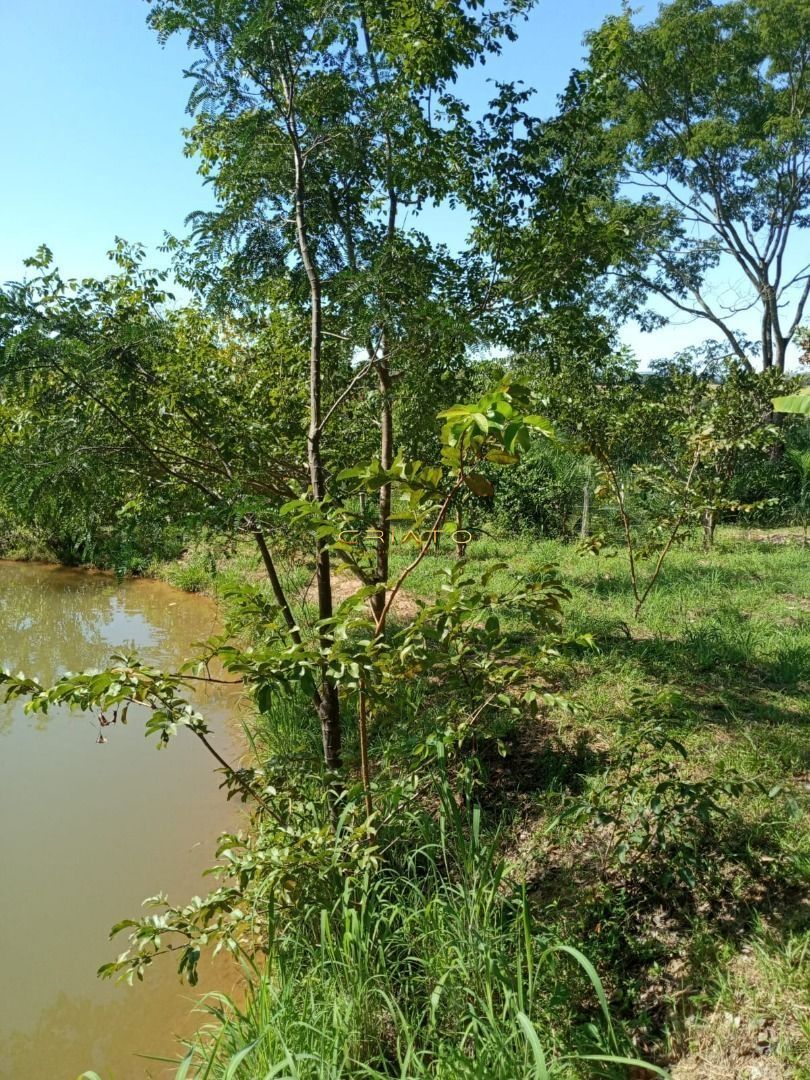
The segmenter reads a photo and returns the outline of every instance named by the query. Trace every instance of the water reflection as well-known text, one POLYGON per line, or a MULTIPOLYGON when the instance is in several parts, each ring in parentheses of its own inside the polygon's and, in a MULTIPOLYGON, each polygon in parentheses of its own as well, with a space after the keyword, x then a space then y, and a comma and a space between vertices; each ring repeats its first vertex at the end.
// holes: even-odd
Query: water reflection
MULTIPOLYGON (((205 749, 183 733, 169 749, 158 753, 133 718, 126 728, 107 729, 108 744, 96 745, 96 727, 88 715, 54 712, 48 718, 25 716, 20 703, 0 708, 0 842, 0 1001, 0 1078, 71 1080, 84 1068, 95 1068, 106 1080, 165 1075, 166 1067, 133 1057, 136 1052, 176 1055, 171 1032, 190 1032, 189 998, 199 993, 179 986, 170 962, 143 985, 132 988, 97 981, 94 970, 124 946, 107 942, 107 928, 120 918, 137 912, 142 898, 164 889, 177 901, 206 889, 200 873, 210 862, 216 833, 233 825, 234 808, 226 808, 205 749)), ((0 564, 0 663, 49 680, 61 672, 103 665, 112 650, 136 650, 151 662, 172 666, 217 628, 214 605, 153 582, 118 582, 103 576, 34 565, 0 564)), ((237 755, 232 718, 236 702, 220 692, 208 692, 201 703, 221 749, 237 755)))

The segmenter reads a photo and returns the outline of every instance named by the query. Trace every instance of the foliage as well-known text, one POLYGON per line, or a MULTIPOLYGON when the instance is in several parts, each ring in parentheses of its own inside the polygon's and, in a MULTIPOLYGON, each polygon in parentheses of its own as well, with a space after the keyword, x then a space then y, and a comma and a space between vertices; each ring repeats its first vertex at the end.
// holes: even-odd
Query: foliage
MULTIPOLYGON (((735 482, 780 442, 780 432, 771 423, 771 395, 786 382, 776 370, 758 375, 731 360, 712 377, 694 372, 688 364, 672 368, 664 375, 641 376, 628 358, 620 355, 598 370, 573 363, 557 374, 546 374, 541 384, 549 413, 558 423, 570 447, 589 456, 597 466, 596 497, 611 502, 617 511, 638 612, 643 607, 659 576, 671 548, 689 528, 701 523, 709 545, 721 513, 751 513, 769 500, 748 503, 736 496, 735 482), (645 582, 640 575, 640 562, 651 556, 654 562, 645 582)), ((596 554, 613 538, 598 532, 585 543, 596 554)))
POLYGON ((0 449, 0 489, 17 514, 36 529, 66 562, 99 561, 126 569, 139 568, 153 554, 174 555, 188 533, 211 525, 219 529, 245 528, 251 518, 267 516, 291 490, 290 485, 299 476, 304 404, 298 387, 290 324, 280 311, 259 334, 232 322, 225 342, 220 326, 196 309, 171 310, 159 276, 143 267, 144 250, 120 244, 113 253, 119 271, 103 280, 65 281, 52 265, 49 251, 32 260, 35 275, 0 292, 0 361, 3 378, 4 435, 0 449), (254 405, 259 397, 264 403, 261 416, 254 405))
POLYGON ((796 508, 799 519, 803 527, 805 544, 807 543, 808 523, 810 516, 810 449, 801 450, 795 448, 788 451, 788 456, 796 471, 799 483, 799 489, 796 501, 796 508))
POLYGON ((673 378, 667 385, 663 397, 664 406, 671 416, 671 430, 676 440, 695 439, 701 455, 694 476, 694 490, 703 524, 706 545, 710 546, 716 524, 722 514, 750 514, 763 504, 734 497, 735 486, 739 491, 738 477, 743 477, 782 444, 782 433, 773 425, 770 399, 774 389, 787 383, 774 369, 757 375, 731 359, 722 365, 715 379, 698 378, 689 374, 673 378))
MULTIPOLYGON (((531 672, 555 652, 562 601, 568 594, 549 566, 527 580, 515 575, 507 584, 495 587, 492 569, 479 578, 459 563, 451 570, 432 604, 424 604, 414 620, 393 634, 383 634, 384 618, 406 579, 424 557, 453 497, 463 488, 479 495, 490 483, 479 470, 481 463, 515 464, 534 430, 550 434, 544 418, 521 412, 531 397, 521 384, 500 387, 470 405, 457 405, 444 413, 443 468, 398 460, 387 475, 375 460, 344 475, 371 492, 390 482, 403 491, 410 525, 420 533, 428 521, 432 526, 414 559, 389 587, 385 607, 372 617, 364 603, 377 587, 371 584, 343 602, 328 621, 306 637, 288 626, 288 614, 277 601, 269 604, 253 587, 232 598, 237 622, 226 635, 210 640, 204 653, 177 672, 163 672, 129 657, 119 657, 107 671, 65 675, 50 688, 22 675, 0 674, 7 698, 28 697, 28 711, 44 713, 58 705, 98 712, 102 724, 126 723, 131 706, 147 707, 146 732, 165 746, 180 729, 189 729, 217 759, 229 791, 256 805, 262 820, 232 875, 237 883, 183 909, 172 909, 156 919, 133 924, 133 951, 105 970, 139 975, 172 933, 183 940, 180 969, 194 978, 200 941, 218 940, 230 948, 245 947, 232 924, 246 918, 253 889, 292 912, 313 902, 306 892, 309 865, 319 869, 324 852, 333 851, 335 873, 351 872, 343 836, 347 828, 362 856, 364 837, 372 843, 377 827, 372 797, 381 787, 371 781, 368 722, 397 730, 401 684, 417 678, 429 686, 435 738, 447 750, 484 734, 493 716, 533 711, 537 696, 530 691, 531 672), (290 781, 266 776, 264 770, 235 768, 213 749, 205 720, 189 703, 195 681, 209 679, 212 663, 220 665, 253 696, 260 713, 268 712, 280 695, 322 695, 325 671, 343 706, 357 706, 361 783, 359 790, 342 769, 330 782, 322 776, 319 799, 297 797, 290 781), (501 613, 508 607, 532 638, 532 653, 518 649, 501 628, 501 613), (296 882, 296 892, 283 902, 288 880, 296 882), (252 625, 250 644, 244 645, 244 626, 252 625), (360 792, 363 810, 353 799, 360 792)), ((345 523, 342 503, 320 505, 302 497, 285 507, 309 533, 341 550, 345 523)), ((406 757, 392 762, 395 789, 412 782, 406 757)), ((256 934, 255 915, 250 915, 250 930, 242 928, 243 943, 256 934)), ((326 901, 340 884, 327 874, 326 901)), ((334 771, 334 763, 325 752, 324 764, 334 771)), ((226 840, 230 853, 236 840, 226 840)))
MULTIPOLYGON (((663 299, 675 312, 704 320, 726 343, 743 366, 752 367, 755 350, 741 332, 737 315, 755 305, 761 316, 760 351, 762 367, 784 370, 787 350, 801 323, 810 288, 799 232, 807 225, 810 206, 810 84, 806 59, 810 28, 806 6, 799 0, 726 0, 675 0, 662 6, 653 22, 638 26, 630 10, 609 18, 587 38, 589 51, 584 69, 573 72, 556 117, 546 125, 536 122, 510 100, 498 109, 496 130, 507 147, 499 173, 512 198, 506 217, 521 239, 521 267, 560 260, 575 282, 585 273, 585 304, 635 314, 647 326, 662 322, 660 308, 643 308, 646 298, 663 299), (740 279, 739 296, 730 305, 711 293, 711 275, 721 265, 731 265, 740 279), (570 249, 564 246, 574 220, 570 249), (510 139, 509 126, 521 133, 510 139)), ((528 270, 528 280, 543 289, 548 272, 528 270)), ((485 228, 494 244, 497 224, 494 213, 485 228)))
POLYGON ((774 408, 777 412, 804 415, 810 414, 810 392, 804 390, 796 394, 777 397, 773 399, 774 408))
POLYGON ((570 537, 581 524, 583 492, 586 485, 592 486, 592 471, 582 456, 554 443, 535 442, 516 468, 506 473, 499 479, 493 503, 493 512, 497 529, 507 532, 524 529, 555 537, 570 537))
POLYGON ((691 890, 708 882, 712 852, 710 840, 712 824, 726 813, 720 802, 756 790, 756 785, 736 775, 718 776, 696 779, 683 772, 683 762, 688 762, 689 754, 677 731, 691 719, 678 693, 661 689, 654 694, 637 690, 631 695, 628 710, 616 719, 616 739, 612 758, 606 770, 565 813, 563 818, 607 832, 601 864, 607 869, 614 861, 627 866, 634 881, 666 893, 674 883, 691 890))
MULTIPOLYGON (((618 527, 585 538, 585 549, 606 554, 619 534, 628 555, 632 600, 601 636, 605 652, 636 646, 630 622, 671 598, 653 592, 698 524, 710 548, 717 520, 787 503, 792 482, 806 511, 807 457, 772 411, 808 411, 782 372, 810 290, 807 266, 788 270, 788 246, 810 212, 806 11, 799 0, 674 0, 645 28, 626 11, 590 36, 587 68, 573 75, 557 116, 545 124, 529 113, 530 91, 506 83, 477 125, 453 87, 460 73, 499 51, 528 7, 526 0, 321 4, 311 0, 153 0, 149 21, 162 41, 182 33, 194 51, 186 147, 215 192, 214 210, 192 215, 190 237, 167 242, 191 301, 178 307, 138 246, 117 242, 112 276, 66 282, 43 247, 28 264, 33 276, 0 290, 0 504, 12 530, 31 529, 64 561, 94 561, 137 572, 153 557, 186 553, 175 582, 199 590, 219 572, 209 544, 250 537, 265 580, 226 580, 229 626, 176 672, 118 655, 104 672, 66 673, 52 686, 4 671, 0 686, 35 714, 63 707, 95 713, 105 729, 138 715, 161 748, 186 729, 216 757, 227 793, 251 809, 248 830, 221 838, 212 892, 179 905, 156 895, 143 916, 118 923, 129 944, 101 973, 135 980, 167 953, 192 985, 204 950, 232 952, 251 973, 246 1006, 219 1000, 214 1032, 200 1034, 179 1072, 212 1075, 381 1076, 532 1077, 645 1068, 611 1015, 607 992, 586 957, 539 927, 543 902, 516 884, 482 808, 539 759, 548 782, 531 792, 546 835, 586 824, 604 843, 599 875, 582 894, 582 927, 604 899, 606 932, 624 943, 618 892, 641 912, 652 897, 682 908, 700 892, 718 901, 710 858, 736 866, 720 835, 764 789, 734 769, 700 770, 689 749, 698 713, 665 688, 633 690, 626 704, 597 712, 609 735, 603 759, 588 743, 582 711, 564 696, 594 649, 592 600, 615 586, 602 562, 588 561, 587 621, 566 635, 561 613, 573 594, 548 557, 519 568, 465 543, 451 567, 428 557, 459 524, 494 514, 502 530, 569 534, 585 488, 612 508, 618 527), (650 327, 661 317, 643 306, 652 295, 705 319, 725 336, 733 360, 716 353, 699 372, 688 355, 646 376, 616 344, 616 325, 631 314, 650 327), (240 686, 253 703, 248 764, 225 761, 193 701, 196 686, 214 680, 240 686), (762 311, 761 376, 735 321, 707 297, 706 280, 725 258, 735 260, 762 311), (412 226, 425 203, 465 202, 474 220, 469 247, 456 255, 412 226), (563 713, 577 729, 577 750, 555 748, 551 730, 563 713), (290 589, 276 568, 280 554, 315 586, 290 589), (343 597, 334 582, 336 564, 352 574, 358 590, 343 597), (410 554, 391 550, 394 524, 409 530, 410 554)), ((725 671, 751 662, 750 632, 724 610, 673 638, 652 630, 631 660, 648 664, 637 683, 662 683, 654 664, 725 671)), ((765 679, 802 689, 807 655, 801 642, 775 653, 765 679)), ((560 887, 542 916, 566 904, 560 887)))
MULTIPOLYGON (((802 607, 810 585, 810 566, 796 530, 781 529, 775 534, 720 525, 715 547, 707 553, 689 537, 669 555, 640 625, 633 617, 634 600, 620 559, 583 559, 573 544, 524 536, 483 537, 470 548, 470 562, 482 569, 503 560, 527 573, 551 559, 559 562, 572 597, 564 606, 568 633, 593 632, 598 649, 566 650, 548 672, 553 687, 579 710, 545 701, 538 720, 507 739, 507 759, 489 759, 485 806, 504 830, 504 846, 518 881, 525 877, 539 923, 584 949, 604 980, 609 998, 634 1031, 640 1054, 691 1068, 698 1052, 720 1062, 730 1052, 740 1072, 757 1047, 759 1007, 779 1019, 769 1053, 788 1071, 807 1060, 807 1036, 788 1019, 807 1007, 807 993, 793 983, 800 970, 774 967, 766 1009, 749 948, 759 952, 758 921, 774 930, 767 963, 778 964, 781 945, 791 936, 807 941, 807 921, 795 908, 795 898, 807 889, 807 681, 810 624, 802 607), (685 860, 697 849, 699 871, 693 890, 682 880, 662 881, 671 863, 633 850, 626 861, 603 861, 611 827, 587 823, 581 829, 558 819, 565 807, 596 803, 599 785, 620 786, 619 722, 626 718, 628 743, 639 717, 629 703, 637 690, 680 694, 679 715, 668 721, 663 703, 652 716, 689 752, 662 751, 682 781, 756 780, 739 798, 715 792, 722 813, 712 812, 707 823, 684 817, 685 860), (716 1032, 714 1010, 730 1010, 751 1028, 716 1032), (732 1005, 726 990, 739 976, 743 984, 732 1005), (695 1018, 683 1027, 683 1008, 695 1018)), ((413 593, 429 593, 439 571, 439 560, 426 561, 410 585, 413 593)), ((659 752, 642 745, 641 758, 653 768, 659 752)), ((640 807, 651 789, 636 792, 640 807)), ((630 827, 625 812, 618 830, 630 827)))

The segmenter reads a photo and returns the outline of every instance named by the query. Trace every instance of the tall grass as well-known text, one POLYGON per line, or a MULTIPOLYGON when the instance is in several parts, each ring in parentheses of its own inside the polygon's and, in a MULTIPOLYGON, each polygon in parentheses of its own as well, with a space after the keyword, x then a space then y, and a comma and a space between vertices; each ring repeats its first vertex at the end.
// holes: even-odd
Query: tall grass
MULTIPOLYGON (((640 1066, 620 1029, 613 1025, 605 992, 595 970, 579 950, 550 940, 534 926, 526 892, 507 883, 495 841, 482 840, 479 810, 461 811, 446 791, 437 818, 420 816, 421 842, 401 845, 384 869, 347 882, 330 910, 300 915, 291 926, 275 928, 279 945, 265 969, 250 971, 244 1001, 212 994, 203 1005, 208 1018, 177 1072, 177 1079, 193 1076, 210 1080, 372 1080, 385 1078, 455 1080, 538 1080, 548 1077, 625 1076, 630 1065, 640 1066)), ((666 1075, 651 1065, 649 1074, 666 1075)))

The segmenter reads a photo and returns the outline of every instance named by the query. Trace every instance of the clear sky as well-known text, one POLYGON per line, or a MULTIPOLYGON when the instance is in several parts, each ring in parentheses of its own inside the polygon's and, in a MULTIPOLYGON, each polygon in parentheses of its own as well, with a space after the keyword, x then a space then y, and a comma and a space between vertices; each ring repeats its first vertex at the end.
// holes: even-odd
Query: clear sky
POLYGON ((206 200, 193 162, 183 157, 181 132, 188 89, 181 74, 187 55, 178 42, 162 49, 145 24, 147 5, 141 0, 0 0, 0 100, 3 104, 4 163, 0 173, 0 280, 20 276, 23 260, 45 241, 67 274, 84 275, 108 271, 105 255, 117 235, 152 246, 160 242, 164 229, 179 231, 186 215, 206 200))
MULTIPOLYGON (((103 274, 111 268, 105 257, 116 236, 146 244, 156 266, 164 261, 156 249, 166 231, 182 234, 185 215, 210 203, 210 196, 196 172, 194 162, 184 157, 181 128, 188 120, 185 108, 189 86, 182 73, 189 57, 179 39, 162 48, 146 25, 147 3, 139 0, 0 0, 0 100, 3 104, 2 134, 5 156, 0 173, 0 282, 21 277, 24 259, 42 243, 49 244, 63 273, 78 276, 103 274)), ((583 34, 620 9, 620 0, 541 0, 515 42, 486 67, 462 74, 458 90, 475 108, 485 105, 491 90, 487 80, 520 79, 537 89, 536 108, 541 115, 550 113, 572 67, 581 60, 583 34)), ((645 361, 706 337, 705 325, 679 325, 646 336, 629 327, 623 335, 645 361)), ((455 246, 463 238, 464 219, 437 209, 424 221, 432 235, 455 246)), ((649 2, 640 10, 649 17, 655 6, 649 2)))
MULTIPOLYGON (((142 0, 0 0, 0 99, 3 103, 3 143, 7 154, 0 173, 0 281, 20 276, 23 261, 41 242, 48 242, 65 273, 83 275, 107 270, 105 255, 116 235, 156 247, 165 231, 180 232, 186 214, 207 204, 210 197, 196 173, 194 162, 184 157, 181 129, 189 121, 185 109, 189 87, 182 70, 190 58, 178 38, 162 49, 145 21, 149 6, 142 0)), ((584 32, 620 6, 619 0, 542 0, 514 44, 488 66, 462 75, 459 91, 476 106, 484 106, 491 91, 488 79, 522 79, 538 89, 538 110, 552 112, 556 96, 583 52, 581 42, 584 32)), ((463 240, 464 221, 433 215, 431 229, 452 243, 463 240)))

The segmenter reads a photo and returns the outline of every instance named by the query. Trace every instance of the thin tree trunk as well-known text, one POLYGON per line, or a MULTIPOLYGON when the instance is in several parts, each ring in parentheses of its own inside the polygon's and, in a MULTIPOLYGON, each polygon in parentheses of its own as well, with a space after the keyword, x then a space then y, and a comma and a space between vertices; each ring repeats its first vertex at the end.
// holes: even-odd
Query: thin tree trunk
POLYGON ((580 532, 580 538, 584 540, 590 535, 590 485, 587 481, 583 488, 583 495, 582 512, 580 532))
MULTIPOLYGON (((321 454, 322 342, 322 297, 320 276, 310 249, 305 212, 304 162, 294 122, 291 116, 288 123, 293 150, 295 177, 294 195, 296 234, 300 254, 309 285, 311 318, 310 335, 310 421, 307 440, 307 458, 313 499, 319 503, 325 498, 325 473, 321 454)), ((327 671, 326 655, 331 645, 331 633, 322 625, 320 632, 321 666, 321 686, 318 710, 321 724, 324 756, 327 767, 338 772, 342 765, 340 705, 336 686, 327 671)), ((329 548, 323 539, 316 542, 316 573, 319 619, 322 624, 333 617, 333 600, 329 548)))
POLYGON ((704 551, 708 551, 712 549, 714 541, 714 536, 716 525, 716 516, 714 510, 708 509, 703 513, 703 545, 704 551))
POLYGON ((775 346, 774 362, 777 369, 780 373, 784 373, 786 357, 787 342, 781 335, 776 338, 775 346))
POLYGON ((293 640, 300 644, 301 639, 294 616, 284 591, 262 529, 255 527, 254 534, 275 599, 280 608, 293 640))
POLYGON ((768 317, 770 344, 769 350, 770 356, 770 362, 767 366, 773 365, 780 373, 784 373, 786 348, 789 340, 782 334, 779 309, 776 294, 776 290, 772 284, 765 284, 765 296, 768 317))
POLYGON ((366 814, 367 818, 371 817, 373 810, 371 791, 371 783, 368 750, 368 723, 367 698, 364 679, 360 678, 358 699, 359 707, 359 733, 361 764, 361 778, 363 783, 366 814))
MULTIPOLYGON (((386 584, 388 580, 391 538, 391 484, 386 482, 379 491, 375 574, 374 579, 380 590, 372 597, 371 603, 379 634, 384 632, 387 609, 386 584)), ((382 469, 388 470, 392 467, 394 438, 391 396, 391 383, 389 338, 387 326, 382 324, 376 369, 382 402, 380 419, 381 427, 380 457, 382 469)), ((395 239, 399 200, 394 174, 394 150, 390 133, 387 129, 384 134, 385 154, 385 178, 388 209, 384 246, 389 247, 395 239)), ((382 94, 381 79, 366 14, 361 3, 360 18, 372 79, 377 93, 382 94)))
POLYGON ((459 537, 464 530, 463 527, 463 520, 461 506, 457 505, 455 513, 455 523, 456 527, 455 531, 456 553, 458 559, 464 558, 466 551, 467 541, 461 542, 459 537))
MULTIPOLYGON (((379 621, 385 609, 386 601, 386 593, 385 586, 388 581, 391 537, 391 484, 386 482, 379 491, 375 576, 375 583, 380 586, 379 590, 372 598, 372 608, 375 620, 379 621)), ((382 398, 381 417, 381 467, 385 470, 390 470, 393 462, 393 420, 390 393, 390 377, 385 336, 383 335, 380 358, 377 368, 379 385, 382 398)), ((379 631, 384 631, 384 617, 379 631)))
POLYGON ((773 363, 773 347, 772 342, 770 312, 766 307, 762 320, 762 362, 763 370, 769 370, 773 363))

